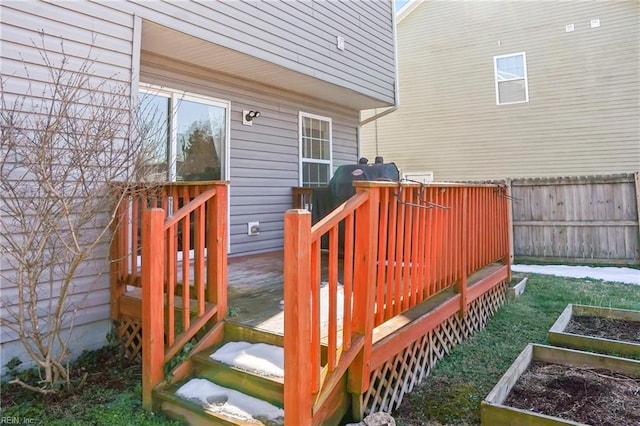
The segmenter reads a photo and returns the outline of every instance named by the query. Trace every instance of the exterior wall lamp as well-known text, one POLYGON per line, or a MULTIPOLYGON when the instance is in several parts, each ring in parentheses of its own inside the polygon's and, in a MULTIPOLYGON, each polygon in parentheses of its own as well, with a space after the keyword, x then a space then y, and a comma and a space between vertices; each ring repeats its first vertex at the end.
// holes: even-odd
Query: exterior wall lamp
POLYGON ((261 116, 261 112, 252 110, 251 111, 243 110, 243 125, 247 125, 251 126, 253 123, 253 119, 261 116))

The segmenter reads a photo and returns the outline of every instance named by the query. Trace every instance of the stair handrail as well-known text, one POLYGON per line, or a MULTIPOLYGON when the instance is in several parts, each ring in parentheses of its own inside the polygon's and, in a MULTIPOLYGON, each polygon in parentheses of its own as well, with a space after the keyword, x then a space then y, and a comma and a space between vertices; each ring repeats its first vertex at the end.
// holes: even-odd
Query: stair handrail
POLYGON ((310 212, 300 209, 292 209, 285 213, 284 275, 285 359, 285 371, 297 372, 293 380, 291 373, 285 376, 285 424, 310 424, 315 411, 324 403, 342 375, 349 369, 349 388, 356 393, 368 388, 369 374, 368 365, 371 354, 374 292, 376 243, 379 190, 372 182, 358 182, 355 195, 334 210, 312 227, 310 212), (320 317, 320 249, 322 238, 327 234, 329 241, 329 273, 328 282, 329 300, 327 364, 321 366, 320 317), (338 227, 342 221, 346 225, 344 259, 345 266, 344 282, 344 316, 341 348, 336 341, 337 325, 338 227))
POLYGON ((142 388, 143 406, 150 409, 152 405, 152 390, 162 381, 164 364, 179 351, 204 326, 212 321, 218 322, 225 318, 227 308, 226 291, 227 219, 227 182, 214 182, 215 187, 204 191, 167 218, 165 210, 158 208, 145 209, 142 213, 142 248, 141 271, 142 295, 142 388), (195 319, 191 321, 192 313, 190 287, 190 258, 183 255, 183 307, 183 332, 175 336, 174 296, 177 272, 175 268, 178 248, 176 243, 178 224, 183 221, 183 254, 190 251, 189 235, 190 231, 189 218, 194 211, 196 216, 194 258, 194 286, 196 294, 195 319), (205 249, 206 259, 207 285, 205 289, 204 275, 205 249), (168 315, 165 319, 165 309, 168 315))

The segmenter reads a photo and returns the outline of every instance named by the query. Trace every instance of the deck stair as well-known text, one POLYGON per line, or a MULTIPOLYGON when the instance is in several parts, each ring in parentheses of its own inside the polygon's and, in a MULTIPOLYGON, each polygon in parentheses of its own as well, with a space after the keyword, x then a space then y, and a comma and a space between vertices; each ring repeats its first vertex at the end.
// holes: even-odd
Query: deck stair
POLYGON ((224 342, 210 347, 192 356, 193 373, 187 379, 155 391, 154 399, 161 410, 169 416, 193 425, 284 425, 283 395, 284 379, 284 350, 279 344, 280 336, 245 329, 238 335, 236 326, 231 325, 224 328, 232 331, 226 334, 224 342))

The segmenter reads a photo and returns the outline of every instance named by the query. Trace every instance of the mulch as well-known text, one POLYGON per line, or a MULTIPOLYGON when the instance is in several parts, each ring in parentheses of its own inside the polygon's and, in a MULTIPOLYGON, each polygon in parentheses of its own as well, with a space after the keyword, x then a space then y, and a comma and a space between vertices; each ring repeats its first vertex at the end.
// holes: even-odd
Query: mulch
POLYGON ((564 331, 569 333, 582 335, 636 343, 640 343, 640 322, 593 316, 573 316, 567 327, 564 331))
POLYGON ((619 426, 640 426, 640 376, 632 376, 601 369, 594 369, 535 362, 521 375, 504 404, 512 407, 596 426, 614 425, 619 426))

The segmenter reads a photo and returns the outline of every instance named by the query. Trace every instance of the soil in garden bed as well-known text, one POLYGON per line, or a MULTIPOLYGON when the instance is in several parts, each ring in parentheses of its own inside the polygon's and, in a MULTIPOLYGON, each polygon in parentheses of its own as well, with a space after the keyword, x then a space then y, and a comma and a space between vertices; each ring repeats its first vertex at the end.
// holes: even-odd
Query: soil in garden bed
POLYGON ((593 316, 573 316, 564 332, 588 336, 636 343, 640 343, 640 322, 593 316))
POLYGON ((606 370, 533 362, 521 376, 509 394, 504 404, 512 407, 596 426, 612 425, 621 426, 640 426, 640 376, 631 376, 606 370))

